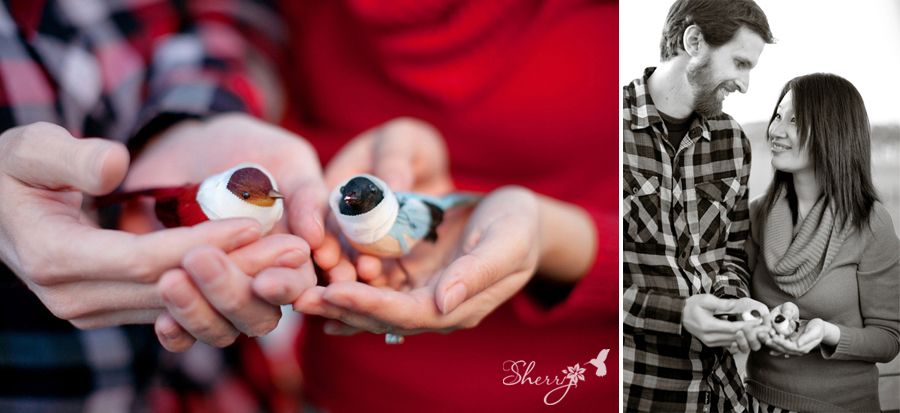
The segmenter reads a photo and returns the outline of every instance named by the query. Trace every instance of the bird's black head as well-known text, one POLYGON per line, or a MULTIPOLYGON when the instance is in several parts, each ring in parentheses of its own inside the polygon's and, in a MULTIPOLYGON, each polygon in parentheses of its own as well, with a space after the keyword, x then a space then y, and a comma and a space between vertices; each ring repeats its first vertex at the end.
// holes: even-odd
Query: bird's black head
POLYGON ((384 198, 384 191, 368 178, 361 176, 356 176, 339 189, 342 197, 339 203, 339 209, 341 214, 353 216, 362 214, 370 211, 376 207, 384 198))

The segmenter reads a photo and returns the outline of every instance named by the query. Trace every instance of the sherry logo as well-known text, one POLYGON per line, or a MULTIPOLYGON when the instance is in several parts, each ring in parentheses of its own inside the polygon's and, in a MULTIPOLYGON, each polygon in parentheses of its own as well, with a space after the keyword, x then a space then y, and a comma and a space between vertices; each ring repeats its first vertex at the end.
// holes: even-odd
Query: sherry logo
POLYGON ((568 395, 569 391, 577 387, 579 382, 586 381, 585 374, 587 365, 595 367, 595 377, 604 377, 607 373, 605 362, 610 349, 603 349, 593 358, 586 362, 583 368, 580 362, 561 370, 563 376, 558 375, 532 376, 536 363, 532 361, 518 360, 506 360, 503 364, 503 371, 512 373, 503 378, 503 384, 507 386, 524 385, 547 386, 554 386, 545 394, 544 403, 549 406, 557 405, 568 395))

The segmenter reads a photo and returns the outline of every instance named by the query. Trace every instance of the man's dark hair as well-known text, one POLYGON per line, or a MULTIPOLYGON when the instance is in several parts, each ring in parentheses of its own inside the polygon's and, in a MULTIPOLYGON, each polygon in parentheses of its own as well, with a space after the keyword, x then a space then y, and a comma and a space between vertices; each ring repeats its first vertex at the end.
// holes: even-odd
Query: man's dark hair
POLYGON ((682 40, 686 28, 692 25, 697 25, 702 33, 705 41, 712 47, 718 47, 730 41, 742 25, 756 33, 768 44, 775 43, 765 14, 753 0, 678 0, 670 8, 663 31, 660 46, 661 60, 666 61, 676 56, 679 50, 684 50, 682 40))

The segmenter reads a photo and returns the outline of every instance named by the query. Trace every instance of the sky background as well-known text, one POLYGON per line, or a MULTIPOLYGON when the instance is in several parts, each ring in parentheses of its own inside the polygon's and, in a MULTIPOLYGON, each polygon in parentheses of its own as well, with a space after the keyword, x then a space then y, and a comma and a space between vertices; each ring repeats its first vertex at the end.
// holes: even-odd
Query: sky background
MULTIPOLYGON (((725 100, 724 110, 741 123, 766 120, 774 107, 779 93, 786 81, 795 76, 815 72, 830 72, 846 78, 858 88, 863 96, 872 124, 900 124, 900 1, 894 0, 757 0, 767 16, 777 43, 765 46, 758 65, 750 74, 750 86, 747 94, 734 93, 725 100)), ((667 11, 673 0, 620 1, 620 85, 624 85, 640 75, 644 67, 657 65, 659 58, 659 42, 667 11)))

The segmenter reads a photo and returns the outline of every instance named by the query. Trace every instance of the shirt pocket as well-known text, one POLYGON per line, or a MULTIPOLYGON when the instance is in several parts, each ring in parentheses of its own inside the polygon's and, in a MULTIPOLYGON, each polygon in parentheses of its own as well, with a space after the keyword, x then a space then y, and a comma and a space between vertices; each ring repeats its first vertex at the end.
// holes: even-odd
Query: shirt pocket
POLYGON ((689 210, 689 225, 692 233, 699 236, 699 247, 703 250, 725 248, 731 225, 731 221, 728 213, 734 208, 738 190, 738 178, 727 178, 725 179, 716 179, 696 184, 694 189, 695 193, 696 207, 689 210))
POLYGON ((636 173, 625 173, 625 184, 623 188, 623 220, 624 232, 626 237, 625 242, 630 241, 643 243, 655 241, 661 238, 661 221, 660 217, 661 211, 659 188, 659 177, 653 176, 648 178, 636 173))

